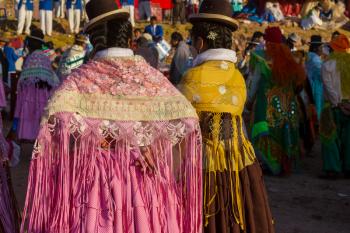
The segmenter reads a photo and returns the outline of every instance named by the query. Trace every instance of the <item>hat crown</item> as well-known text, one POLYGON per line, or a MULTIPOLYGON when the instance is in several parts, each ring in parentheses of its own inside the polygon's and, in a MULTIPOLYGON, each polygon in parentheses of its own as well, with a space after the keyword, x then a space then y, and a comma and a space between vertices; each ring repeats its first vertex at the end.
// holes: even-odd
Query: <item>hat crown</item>
POLYGON ((30 34, 30 36, 38 38, 43 40, 45 36, 42 30, 37 28, 36 28, 32 29, 32 30, 30 34))
POLYGON ((91 20, 99 16, 118 9, 118 7, 117 3, 113 0, 90 0, 86 5, 86 12, 89 19, 90 20, 91 20))
POLYGON ((228 17, 232 17, 233 14, 232 7, 229 1, 227 0, 204 0, 201 4, 199 11, 199 13, 212 14, 216 14, 223 15, 228 17))

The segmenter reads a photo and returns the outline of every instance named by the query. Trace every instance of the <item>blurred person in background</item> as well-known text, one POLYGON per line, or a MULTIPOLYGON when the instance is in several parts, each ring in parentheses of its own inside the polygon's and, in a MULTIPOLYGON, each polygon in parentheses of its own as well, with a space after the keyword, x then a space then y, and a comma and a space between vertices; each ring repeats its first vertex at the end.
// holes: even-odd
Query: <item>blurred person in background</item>
POLYGON ((11 80, 14 75, 16 75, 16 65, 15 65, 17 61, 20 57, 16 54, 15 49, 11 46, 10 42, 13 38, 13 37, 12 33, 8 32, 4 32, 1 39, 4 44, 3 48, 3 52, 5 56, 8 63, 8 76, 7 74, 8 79, 6 80, 5 81, 10 88, 11 86, 11 80))
POLYGON ((322 66, 322 78, 324 89, 324 95, 325 101, 323 110, 321 114, 320 129, 320 135, 322 148, 323 168, 324 174, 319 178, 334 179, 338 178, 341 173, 344 173, 346 178, 350 178, 350 65, 350 43, 348 38, 343 34, 339 34, 338 36, 334 37, 330 43, 330 54, 327 61, 324 62, 322 66))
POLYGON ((180 83, 183 76, 188 69, 192 67, 194 57, 195 58, 196 57, 195 50, 191 51, 190 46, 184 40, 182 35, 178 32, 174 32, 171 36, 171 46, 175 49, 175 53, 172 60, 170 68, 170 80, 173 85, 176 86, 180 83))
POLYGON ((140 20, 145 20, 150 21, 151 15, 152 14, 151 9, 151 1, 149 0, 139 0, 138 4, 139 16, 140 20))
POLYGON ((159 60, 159 56, 158 52, 155 48, 151 46, 148 40, 143 36, 142 36, 137 39, 137 47, 134 52, 136 54, 134 55, 139 55, 143 57, 152 67, 156 69, 158 68, 159 60))
POLYGON ((70 48, 65 51, 62 56, 58 67, 57 74, 61 81, 65 79, 73 70, 81 66, 86 60, 86 50, 87 38, 83 35, 78 33, 75 37, 74 45, 70 48))
POLYGON ((19 0, 17 7, 18 9, 18 22, 17 35, 21 35, 23 32, 23 30, 25 34, 29 35, 32 21, 33 13, 33 0, 19 0))
POLYGON ((162 25, 158 24, 156 15, 151 17, 150 25, 146 26, 144 32, 149 34, 152 35, 154 41, 157 42, 161 41, 163 38, 163 36, 164 34, 162 25))
POLYGON ((39 4, 40 16, 40 27, 43 33, 48 36, 52 36, 53 12, 53 0, 40 0, 39 4))
POLYGON ((66 4, 68 15, 69 27, 71 35, 72 34, 78 34, 80 30, 81 16, 82 15, 83 3, 84 0, 66 0, 66 4))
POLYGON ((130 21, 133 27, 135 26, 135 13, 134 0, 120 0, 122 7, 128 9, 130 13, 130 21))
POLYGON ((173 11, 173 25, 175 25, 180 19, 181 24, 185 24, 186 22, 186 0, 173 0, 173 6, 174 4, 173 11))

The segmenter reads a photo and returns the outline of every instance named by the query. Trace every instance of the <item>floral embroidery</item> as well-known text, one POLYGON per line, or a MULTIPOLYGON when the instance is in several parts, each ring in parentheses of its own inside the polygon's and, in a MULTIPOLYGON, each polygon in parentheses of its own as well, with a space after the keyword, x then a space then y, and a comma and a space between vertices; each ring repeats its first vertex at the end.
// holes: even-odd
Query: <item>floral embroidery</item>
POLYGON ((229 64, 227 62, 223 61, 222 61, 220 65, 220 68, 224 70, 228 70, 229 68, 229 64))
POLYGON ((168 134, 173 145, 177 144, 185 135, 186 131, 186 125, 182 122, 180 122, 176 124, 168 124, 167 128, 168 132, 168 134))
POLYGON ((61 88, 67 90, 79 90, 85 93, 99 93, 104 94, 108 93, 117 96, 123 95, 142 96, 172 96, 178 94, 177 90, 168 80, 164 78, 163 74, 151 67, 142 59, 135 57, 128 57, 126 58, 107 58, 91 61, 88 65, 84 65, 73 71, 61 88))
POLYGON ((196 94, 194 94, 193 97, 193 101, 194 103, 198 103, 202 100, 201 99, 200 95, 196 94))
POLYGON ((218 35, 216 32, 210 31, 207 37, 207 39, 212 40, 214 40, 215 41, 218 35))
POLYGON ((142 122, 136 122, 136 123, 133 128, 134 134, 137 140, 137 144, 141 146, 146 146, 151 144, 153 135, 152 130, 153 132, 153 127, 149 124, 147 124, 143 125, 142 122))
POLYGON ((226 92, 227 91, 225 86, 224 85, 220 85, 222 86, 219 86, 218 90, 221 95, 224 95, 226 92))
POLYGON ((100 130, 100 134, 105 138, 116 138, 119 134, 119 127, 114 123, 110 121, 104 120, 103 122, 102 120, 99 130, 100 130))
POLYGON ((233 95, 235 96, 232 96, 232 104, 236 106, 239 104, 239 100, 237 96, 233 95))

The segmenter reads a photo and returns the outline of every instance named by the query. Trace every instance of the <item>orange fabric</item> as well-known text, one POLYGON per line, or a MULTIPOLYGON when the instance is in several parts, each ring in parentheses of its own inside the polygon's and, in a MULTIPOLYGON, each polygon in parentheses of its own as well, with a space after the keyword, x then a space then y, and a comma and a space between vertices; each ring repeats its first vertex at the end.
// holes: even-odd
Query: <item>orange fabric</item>
POLYGON ((338 36, 330 42, 330 45, 332 49, 336 52, 347 52, 350 47, 350 43, 348 38, 345 35, 341 34, 338 36))
POLYGON ((270 65, 272 72, 273 79, 279 86, 286 86, 293 85, 298 86, 304 83, 306 76, 305 71, 302 65, 298 64, 294 58, 290 50, 286 45, 277 43, 266 43, 266 50, 267 58, 273 63, 270 65))

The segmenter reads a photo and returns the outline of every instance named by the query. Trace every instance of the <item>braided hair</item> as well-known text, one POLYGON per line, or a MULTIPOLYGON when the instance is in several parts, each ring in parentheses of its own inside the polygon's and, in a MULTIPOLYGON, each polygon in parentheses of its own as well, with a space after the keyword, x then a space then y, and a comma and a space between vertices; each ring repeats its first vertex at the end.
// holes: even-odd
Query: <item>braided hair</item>
POLYGON ((129 48, 130 46, 129 42, 132 40, 132 27, 131 23, 127 20, 114 19, 109 21, 102 23, 94 28, 91 32, 89 32, 90 36, 90 40, 94 48, 92 54, 92 56, 96 54, 99 51, 109 48, 114 47, 125 48, 129 48))
POLYGON ((192 35, 196 41, 200 36, 202 38, 207 45, 209 49, 224 48, 228 49, 232 49, 233 44, 232 33, 233 32, 230 28, 218 23, 212 22, 196 22, 198 23, 194 23, 192 30, 192 35))

